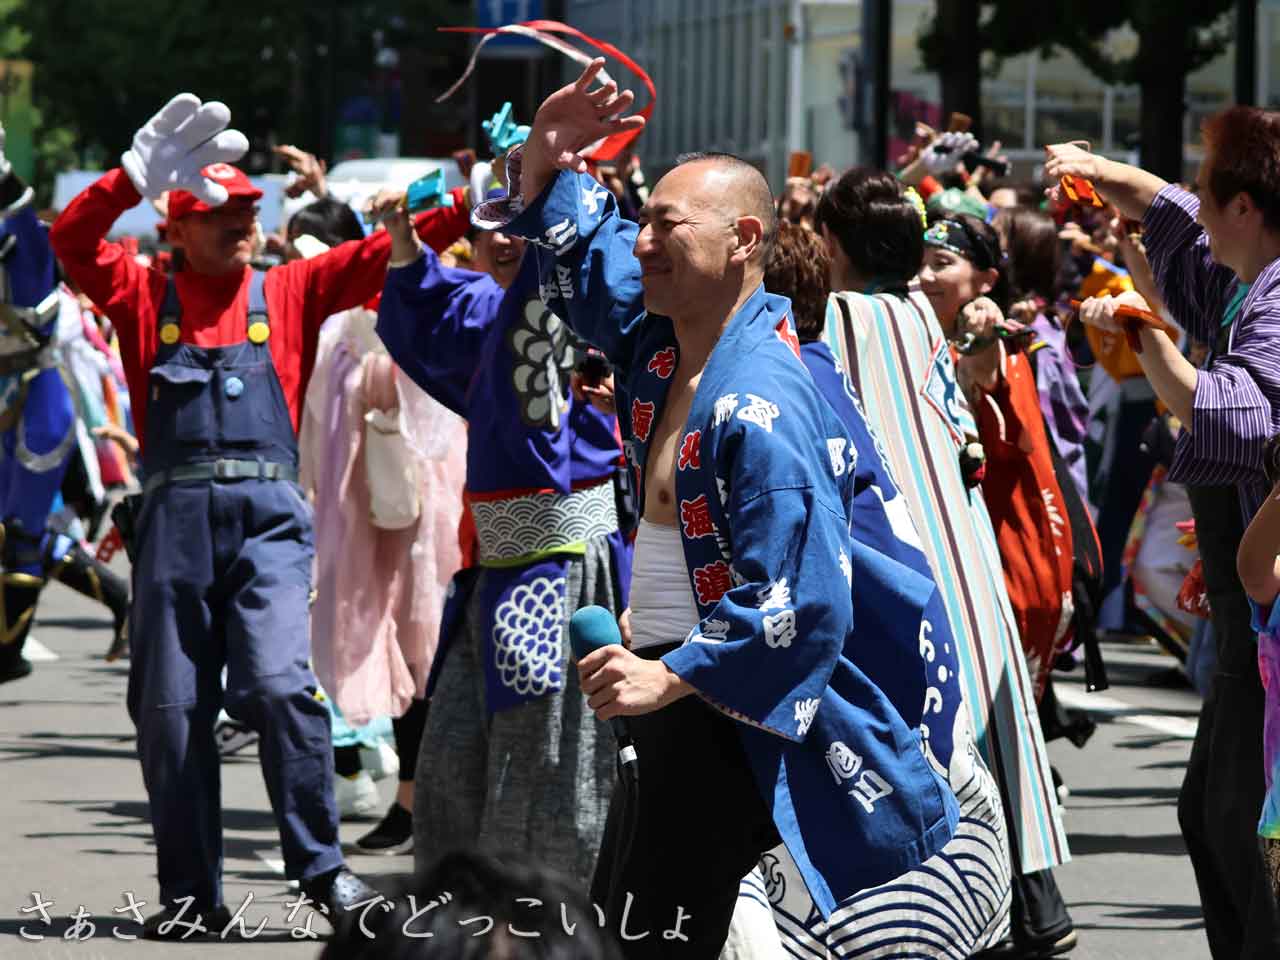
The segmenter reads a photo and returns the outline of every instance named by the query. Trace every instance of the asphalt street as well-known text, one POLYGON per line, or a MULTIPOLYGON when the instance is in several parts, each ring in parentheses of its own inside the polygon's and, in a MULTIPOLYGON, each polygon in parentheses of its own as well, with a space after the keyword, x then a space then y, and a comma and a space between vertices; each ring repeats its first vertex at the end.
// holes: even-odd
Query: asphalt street
MULTIPOLYGON (((225 898, 233 910, 252 894, 245 916, 251 929, 265 918, 269 926, 252 942, 172 945, 123 940, 139 932, 127 909, 129 898, 153 902, 156 893, 154 857, 147 805, 125 702, 127 664, 101 660, 109 641, 109 619, 103 609, 55 584, 44 594, 34 637, 48 653, 30 678, 0 686, 0 958, 167 957, 199 951, 234 951, 235 959, 315 957, 319 941, 294 937, 302 922, 286 923, 287 903, 296 897, 285 881, 277 835, 253 747, 224 763, 225 898), (43 903, 52 923, 43 924, 35 903, 43 903)), ((1078 678, 1066 674, 1059 682, 1060 700, 1095 710, 1099 731, 1082 751, 1063 741, 1050 745, 1051 756, 1069 787, 1065 815, 1075 859, 1056 873, 1082 939, 1072 956, 1084 960, 1200 960, 1208 955, 1195 885, 1176 822, 1176 800, 1200 702, 1194 693, 1147 686, 1146 677, 1171 662, 1150 648, 1112 644, 1106 649, 1113 687, 1104 694, 1085 694, 1078 678)), ((353 856, 350 865, 376 885, 385 885, 411 869, 411 857, 353 856)), ((341 836, 349 844, 370 825, 344 822, 341 836)), ((382 781, 382 797, 389 804, 395 784, 382 781)), ((317 917, 311 928, 322 936, 328 926, 317 917)))

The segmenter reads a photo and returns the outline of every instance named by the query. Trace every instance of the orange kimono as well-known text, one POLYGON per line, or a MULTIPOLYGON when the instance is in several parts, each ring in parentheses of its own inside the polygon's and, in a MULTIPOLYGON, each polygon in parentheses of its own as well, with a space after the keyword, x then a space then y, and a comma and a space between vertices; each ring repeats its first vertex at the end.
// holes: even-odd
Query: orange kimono
POLYGON ((1053 466, 1033 371, 1024 353, 1007 352, 1002 344, 1001 374, 993 391, 981 393, 974 411, 987 460, 982 489, 996 535, 1006 583, 1038 701, 1055 658, 1070 639, 1073 614, 1072 587, 1073 541, 1061 491, 1053 466))

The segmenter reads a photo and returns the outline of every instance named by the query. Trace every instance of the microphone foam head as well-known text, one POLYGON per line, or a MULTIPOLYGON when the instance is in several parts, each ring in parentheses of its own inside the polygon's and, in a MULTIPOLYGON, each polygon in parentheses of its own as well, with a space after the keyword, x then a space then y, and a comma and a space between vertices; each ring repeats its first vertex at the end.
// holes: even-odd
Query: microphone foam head
POLYGON ((603 606, 593 605, 581 608, 572 615, 569 626, 570 643, 575 660, 580 660, 602 646, 622 642, 617 620, 613 612, 603 606))

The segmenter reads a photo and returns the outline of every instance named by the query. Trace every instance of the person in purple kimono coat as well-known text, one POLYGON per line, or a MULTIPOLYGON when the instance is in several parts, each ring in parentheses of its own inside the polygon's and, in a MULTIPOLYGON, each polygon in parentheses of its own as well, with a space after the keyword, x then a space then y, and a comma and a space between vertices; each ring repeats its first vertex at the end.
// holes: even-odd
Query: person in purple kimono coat
POLYGON ((787 299, 767 294, 760 282, 775 228, 773 198, 759 171, 735 157, 698 154, 658 182, 636 224, 622 220, 608 191, 582 173, 581 151, 598 138, 638 126, 639 118, 615 119, 632 101, 612 84, 587 91, 603 60, 542 104, 525 147, 507 158, 513 200, 476 209, 472 221, 534 240, 547 304, 613 360, 624 388, 629 456, 639 475, 643 519, 637 545, 632 611, 636 650, 608 646, 584 658, 578 666, 589 705, 603 719, 627 716, 643 770, 633 836, 623 837, 615 800, 592 892, 620 927, 627 957, 669 957, 678 937, 680 957, 715 958, 723 945, 742 877, 781 838, 824 917, 849 895, 910 871, 949 842, 958 821, 956 798, 925 757, 920 726, 928 681, 921 639, 923 613, 937 587, 929 579, 851 536, 847 506, 854 497, 849 435, 801 362, 787 299), (663 578, 664 591, 643 590, 649 576, 663 578), (877 602, 853 602, 854 586, 877 602))
POLYGON ((489 233, 476 238, 478 272, 444 267, 431 249, 422 246, 392 198, 380 198, 393 239, 393 257, 379 309, 377 332, 400 368, 430 395, 468 421, 466 497, 476 528, 477 564, 457 574, 450 586, 427 692, 430 705, 421 745, 414 804, 415 861, 423 870, 449 848, 478 846, 527 855, 569 876, 588 876, 600 845, 613 783, 613 744, 607 728, 584 709, 564 634, 570 615, 582 605, 599 604, 619 614, 626 610, 630 549, 619 529, 614 480, 622 458, 615 420, 572 398, 568 380, 581 344, 539 298, 537 263, 518 238, 489 233))

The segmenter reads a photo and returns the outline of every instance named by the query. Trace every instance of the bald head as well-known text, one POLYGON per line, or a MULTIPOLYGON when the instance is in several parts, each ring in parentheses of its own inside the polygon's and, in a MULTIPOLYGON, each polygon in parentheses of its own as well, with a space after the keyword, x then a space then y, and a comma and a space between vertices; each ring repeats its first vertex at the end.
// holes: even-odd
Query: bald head
POLYGON ((775 201, 765 177, 755 166, 732 154, 715 152, 694 152, 680 155, 677 159, 677 167, 692 165, 707 166, 715 171, 713 194, 706 197, 707 201, 721 210, 732 220, 746 215, 761 220, 763 231, 759 252, 753 258, 762 270, 769 261, 777 234, 777 223, 775 201))
POLYGON ((633 249, 641 268, 647 311, 673 319, 679 330, 686 321, 693 327, 710 321, 714 330, 761 284, 776 224, 772 199, 764 178, 755 168, 735 157, 715 154, 686 157, 659 180, 639 214, 640 229, 633 249))

